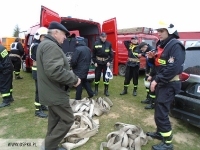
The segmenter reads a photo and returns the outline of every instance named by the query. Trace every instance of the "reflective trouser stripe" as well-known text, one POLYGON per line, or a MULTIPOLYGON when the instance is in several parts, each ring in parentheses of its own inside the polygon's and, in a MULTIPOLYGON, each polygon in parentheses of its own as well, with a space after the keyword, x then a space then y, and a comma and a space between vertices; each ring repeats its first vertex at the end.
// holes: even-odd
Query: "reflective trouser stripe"
POLYGON ((160 132, 160 134, 164 137, 169 137, 172 133, 172 131, 168 131, 170 132, 166 132, 164 133, 160 132))
POLYGON ((32 70, 37 70, 37 68, 36 67, 32 67, 32 70))
POLYGON ((14 91, 12 90, 14 89, 10 89, 10 92, 14 91))
POLYGON ((41 106, 41 104, 36 102, 33 104, 36 106, 41 106))
POLYGON ((15 75, 17 75, 21 73, 19 72, 15 72, 14 70, 15 75))
POLYGON ((98 82, 95 82, 95 84, 99 84, 99 80, 98 82))
POLYGON ((124 85, 124 87, 129 87, 129 85, 124 85))
POLYGON ((165 141, 165 143, 172 143, 172 140, 168 141, 165 141))
POLYGON ((134 85, 134 87, 137 87, 137 85, 134 85))
POLYGON ((6 93, 1 95, 3 96, 1 97, 5 97, 10 96, 10 93, 6 93))
POLYGON ((146 89, 146 92, 149 92, 149 89, 146 89))
POLYGON ((148 95, 152 98, 156 98, 156 96, 154 95, 148 95))
POLYGON ((104 82, 105 85, 109 85, 109 82, 104 82))

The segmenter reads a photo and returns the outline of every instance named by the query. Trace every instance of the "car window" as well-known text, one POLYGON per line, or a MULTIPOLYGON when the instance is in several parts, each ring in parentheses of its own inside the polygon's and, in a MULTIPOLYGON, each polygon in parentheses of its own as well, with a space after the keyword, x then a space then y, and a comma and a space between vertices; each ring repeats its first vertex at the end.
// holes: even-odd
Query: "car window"
POLYGON ((197 51, 196 49, 194 50, 190 49, 192 50, 186 50, 186 55, 184 64, 183 69, 184 67, 183 71, 184 70, 189 67, 198 66, 200 66, 199 55, 200 57, 200 47, 197 51))
POLYGON ((156 40, 150 39, 142 39, 142 42, 145 42, 151 46, 153 46, 155 49, 156 45, 156 40))
POLYGON ((185 48, 187 48, 191 46, 196 42, 198 41, 196 40, 192 40, 190 41, 186 41, 185 46, 185 48))

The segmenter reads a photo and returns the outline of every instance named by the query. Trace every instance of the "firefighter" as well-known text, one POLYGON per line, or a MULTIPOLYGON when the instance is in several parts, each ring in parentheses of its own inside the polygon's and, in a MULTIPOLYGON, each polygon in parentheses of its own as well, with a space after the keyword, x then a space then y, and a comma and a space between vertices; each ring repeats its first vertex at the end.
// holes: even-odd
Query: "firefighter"
POLYGON ((16 41, 12 43, 10 47, 10 53, 9 55, 14 66, 14 69, 15 79, 22 79, 24 78, 20 76, 20 72, 22 60, 22 56, 24 55, 24 49, 20 41, 20 38, 16 38, 15 40, 16 41))
POLYGON ((138 80, 139 73, 140 59, 139 59, 142 55, 141 56, 140 51, 138 47, 138 37, 136 36, 132 37, 131 40, 125 41, 124 40, 124 44, 128 51, 128 59, 126 64, 126 68, 124 84, 124 90, 119 94, 122 95, 127 94, 127 90, 131 80, 131 78, 133 78, 133 82, 134 86, 133 93, 134 96, 137 96, 137 92, 138 80))
POLYGON ((108 67, 109 67, 113 59, 113 53, 112 46, 110 42, 106 40, 107 38, 107 36, 105 32, 103 32, 100 34, 100 38, 99 40, 95 42, 93 50, 93 56, 92 56, 94 64, 96 68, 95 69, 95 95, 98 95, 98 87, 101 75, 102 70, 103 70, 103 74, 104 90, 104 95, 109 96, 108 89, 109 83, 109 79, 105 79, 105 75, 107 68, 108 67))
POLYGON ((160 21, 158 29, 156 29, 158 33, 159 39, 156 45, 156 52, 148 52, 147 54, 149 62, 154 64, 156 72, 155 79, 151 82, 150 89, 152 92, 155 91, 156 95, 155 115, 154 117, 157 128, 157 132, 148 132, 147 135, 157 139, 162 140, 163 141, 159 144, 152 146, 153 150, 173 150, 172 137, 173 137, 172 132, 172 128, 168 117, 170 109, 171 104, 174 99, 175 95, 179 93, 181 89, 181 83, 179 78, 179 74, 183 71, 183 65, 185 58, 185 49, 181 42, 177 40, 179 37, 178 33, 173 24, 167 24, 160 21))
POLYGON ((32 44, 31 43, 30 52, 30 57, 33 61, 32 72, 33 79, 35 80, 35 102, 34 104, 36 109, 35 110, 35 116, 37 116, 41 118, 45 118, 49 115, 43 113, 43 110, 47 110, 49 109, 45 106, 40 104, 39 99, 38 91, 37 74, 37 69, 36 56, 37 48, 40 42, 44 39, 44 35, 46 35, 48 31, 49 30, 45 27, 40 27, 36 32, 36 34, 34 36, 34 40, 32 44))
POLYGON ((8 52, 5 47, 0 44, 0 90, 3 100, 2 104, 0 104, 0 108, 5 107, 10 105, 10 103, 14 101, 13 97, 12 96, 12 89, 13 73, 13 66, 8 54, 8 52))
POLYGON ((144 82, 146 89, 147 94, 146 98, 147 99, 140 102, 145 103, 150 104, 146 106, 145 105, 145 109, 153 109, 155 105, 155 92, 151 92, 148 85, 151 82, 152 78, 155 74, 155 70, 153 64, 149 63, 147 58, 146 55, 147 52, 155 50, 156 49, 145 42, 143 42, 138 45, 140 46, 138 46, 142 53, 142 56, 145 57, 146 57, 146 67, 145 71, 146 77, 144 78, 144 82), (147 84, 145 83, 149 83, 147 84))

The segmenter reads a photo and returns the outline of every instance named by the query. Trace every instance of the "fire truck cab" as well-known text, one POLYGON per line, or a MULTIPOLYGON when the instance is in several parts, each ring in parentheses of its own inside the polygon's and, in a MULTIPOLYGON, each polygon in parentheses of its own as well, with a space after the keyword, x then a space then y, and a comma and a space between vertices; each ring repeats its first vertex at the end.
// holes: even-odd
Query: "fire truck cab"
MULTIPOLYGON (((102 27, 99 22, 95 22, 91 20, 85 20, 76 18, 68 17, 60 17, 59 14, 43 6, 41 6, 41 10, 40 23, 36 25, 31 27, 26 36, 25 44, 26 58, 25 63, 24 61, 23 67, 25 71, 29 71, 31 70, 32 62, 29 55, 29 49, 33 39, 33 37, 35 33, 38 28, 43 26, 48 28, 49 24, 53 21, 55 21, 59 22, 63 25, 69 30, 71 34, 73 33, 78 34, 83 37, 85 38, 86 45, 92 50, 95 42, 98 39, 101 32, 106 32, 107 34, 107 40, 111 42, 114 53, 113 70, 113 74, 117 75, 118 73, 118 57, 117 32, 116 18, 113 18, 109 20, 103 22, 102 27)), ((88 78, 94 78, 94 64, 92 70, 91 68, 88 74, 88 78)), ((69 51, 66 49, 65 40, 62 46, 65 53, 69 51)))

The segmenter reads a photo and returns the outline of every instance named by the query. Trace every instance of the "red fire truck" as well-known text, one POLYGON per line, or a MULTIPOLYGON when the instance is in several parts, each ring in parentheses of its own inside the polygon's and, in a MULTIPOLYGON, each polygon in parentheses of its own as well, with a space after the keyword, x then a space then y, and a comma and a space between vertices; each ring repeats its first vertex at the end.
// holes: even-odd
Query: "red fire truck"
MULTIPOLYGON (((80 35, 81 36, 85 38, 85 41, 88 47, 92 50, 94 43, 97 39, 99 36, 101 32, 106 32, 108 36, 107 35, 107 40, 111 42, 114 52, 113 70, 113 74, 116 75, 118 74, 118 55, 117 34, 117 30, 116 19, 114 18, 111 19, 103 22, 102 27, 99 22, 95 22, 90 20, 85 20, 76 18, 68 17, 60 17, 59 14, 43 6, 41 6, 41 11, 40 22, 41 23, 34 26, 32 26, 26 35, 25 46, 26 59, 23 64, 23 67, 24 71, 29 71, 31 70, 32 62, 29 55, 29 49, 33 39, 33 37, 37 29, 42 26, 47 27, 49 26, 50 22, 55 21, 59 22, 63 25, 70 31, 78 30, 80 35)), ((88 73, 88 77, 89 79, 94 78, 94 69, 88 73)))

